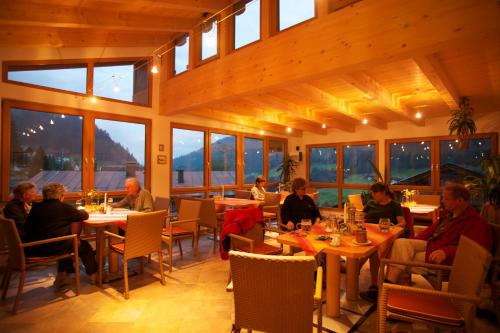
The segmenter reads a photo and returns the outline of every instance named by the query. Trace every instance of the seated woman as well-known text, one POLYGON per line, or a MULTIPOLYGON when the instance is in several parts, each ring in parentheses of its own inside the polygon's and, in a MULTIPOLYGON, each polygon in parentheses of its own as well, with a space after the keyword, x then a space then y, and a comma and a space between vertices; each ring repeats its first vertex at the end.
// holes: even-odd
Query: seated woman
MULTIPOLYGON (((409 238, 409 231, 406 226, 401 205, 398 202, 394 201, 394 195, 390 190, 388 185, 380 182, 379 182, 372 185, 370 190, 372 198, 366 205, 363 210, 365 214, 365 221, 368 223, 378 223, 380 218, 388 218, 391 220, 391 224, 405 229, 400 237, 409 238)), ((363 299, 373 302, 375 302, 378 294, 377 285, 377 279, 380 263, 377 251, 370 256, 371 285, 368 291, 359 293, 363 299)), ((360 269, 366 261, 366 258, 360 262, 360 269)))
POLYGON ((310 219, 313 224, 320 221, 321 218, 319 210, 312 198, 306 194, 306 180, 303 178, 295 178, 292 183, 292 194, 288 195, 285 200, 281 212, 282 220, 285 225, 287 230, 292 230, 296 229, 296 225, 303 219, 310 219))
POLYGON ((24 233, 25 221, 32 207, 32 203, 35 199, 37 194, 35 184, 28 182, 23 182, 16 185, 13 190, 13 199, 8 202, 3 211, 5 217, 7 218, 14 219, 20 238, 24 241, 24 233))
POLYGON ((252 187, 251 192, 252 195, 254 199, 255 200, 265 201, 265 195, 266 191, 264 186, 265 186, 266 181, 263 175, 256 177, 255 185, 252 187))
MULTIPOLYGON (((34 204, 26 220, 25 229, 25 238, 27 242, 35 241, 62 236, 71 235, 70 224, 76 222, 81 222, 89 217, 88 213, 63 202, 64 200, 65 187, 61 184, 57 183, 51 183, 44 186, 42 192, 44 201, 34 204)), ((40 245, 26 248, 27 255, 32 256, 52 256, 60 254, 69 253, 73 251, 73 240, 66 240, 60 242, 40 245)), ((87 273, 93 281, 93 274, 97 272, 98 267, 93 250, 89 243, 83 240, 79 240, 79 255, 85 267, 87 273)), ((53 285, 60 286, 67 284, 67 273, 74 273, 73 262, 72 258, 65 258, 58 261, 58 273, 53 285)))

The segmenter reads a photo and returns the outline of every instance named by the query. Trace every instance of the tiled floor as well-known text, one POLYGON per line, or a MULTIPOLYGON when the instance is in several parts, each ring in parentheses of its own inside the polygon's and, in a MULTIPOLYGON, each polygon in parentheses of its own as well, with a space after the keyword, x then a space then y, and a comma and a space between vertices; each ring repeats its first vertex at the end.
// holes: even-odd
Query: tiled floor
MULTIPOLYGON (((229 265, 211 252, 212 242, 202 237, 199 262, 193 259, 187 242, 183 247, 187 250, 182 261, 177 254, 174 259, 175 270, 170 274, 166 273, 166 286, 161 286, 157 275, 150 275, 157 271, 157 263, 154 258, 152 263, 146 267, 144 275, 130 277, 130 299, 126 302, 121 293, 123 281, 118 281, 106 284, 104 290, 89 284, 86 275, 82 274, 82 292, 77 298, 71 289, 65 292, 56 290, 52 285, 56 266, 42 268, 29 274, 18 314, 14 316, 9 314, 17 285, 17 277, 13 280, 6 300, 0 303, 0 333, 19 332, 55 333, 62 332, 165 332, 169 333, 182 332, 230 332, 233 315, 232 293, 225 291, 229 265)), ((431 332, 423 326, 413 326, 406 324, 392 324, 391 331, 396 332, 431 332)), ((373 314, 359 327, 358 332, 375 332, 375 314, 373 314)), ((500 328, 484 320, 478 320, 478 332, 498 332, 500 328)), ((367 285, 368 271, 364 269, 361 275, 361 290, 367 285)))

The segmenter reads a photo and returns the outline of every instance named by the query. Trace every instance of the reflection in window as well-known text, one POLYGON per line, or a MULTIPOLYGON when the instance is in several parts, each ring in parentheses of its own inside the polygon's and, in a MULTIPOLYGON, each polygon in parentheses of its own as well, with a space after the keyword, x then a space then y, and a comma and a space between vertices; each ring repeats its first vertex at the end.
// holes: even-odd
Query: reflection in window
POLYGON ((480 161, 484 158, 489 157, 491 153, 491 139, 489 138, 468 139, 469 146, 465 149, 458 149, 458 143, 454 140, 440 140, 440 186, 444 186, 448 183, 462 183, 465 176, 473 176, 482 177, 482 173, 480 165, 480 161))
POLYGON ((376 182, 373 174, 373 170, 371 166, 367 161, 370 160, 375 164, 375 144, 369 144, 365 145, 349 145, 343 146, 343 184, 363 184, 376 182))
POLYGON ((172 187, 175 188, 191 187, 204 186, 204 151, 205 147, 204 136, 204 132, 198 131, 173 128, 172 141, 172 187))
POLYGON ((175 70, 174 74, 179 74, 187 70, 189 65, 189 38, 188 34, 186 34, 177 40, 175 44, 174 54, 175 70))
POLYGON ((336 148, 332 147, 316 147, 310 149, 309 154, 309 178, 311 182, 336 183, 337 157, 337 153, 336 148))
POLYGON ((244 138, 244 184, 251 184, 255 183, 256 176, 263 175, 263 140, 250 138, 244 138))
POLYGON ((216 55, 218 52, 218 23, 216 19, 214 21, 203 23, 201 29, 202 27, 201 42, 202 40, 201 55, 201 61, 216 55))
POLYGON ((120 190, 124 188, 124 182, 126 178, 132 177, 136 177, 144 187, 145 154, 146 136, 146 126, 143 124, 99 119, 95 119, 95 140, 94 189, 102 191, 120 190))
POLYGON ((260 39, 260 0, 244 0, 235 5, 235 18, 234 22, 235 26, 234 29, 235 33, 234 40, 234 48, 236 49, 260 39))
POLYGON ((110 65, 106 63, 96 63, 94 69, 93 95, 103 97, 142 104, 148 104, 149 96, 148 92, 149 88, 149 71, 147 62, 143 62, 132 63, 116 64, 110 65))
POLYGON ((43 65, 41 66, 24 66, 20 68, 10 67, 7 75, 8 81, 13 81, 68 91, 85 94, 86 92, 87 69, 86 65, 77 65, 67 66, 61 65, 57 66, 51 65, 43 65))
POLYGON ((236 184, 236 137, 232 135, 228 135, 217 133, 212 133, 210 138, 211 146, 211 168, 210 172, 211 178, 211 185, 217 185, 236 184))
POLYGON ((318 202, 318 207, 327 208, 337 208, 338 206, 338 189, 334 187, 330 188, 319 188, 317 189, 319 193, 318 202))
POLYGON ((279 0, 279 29, 280 31, 304 21, 313 18, 315 15, 315 0, 279 0))
POLYGON ((39 191, 46 184, 50 182, 56 182, 64 184, 69 192, 81 192, 82 166, 82 128, 83 122, 82 117, 44 112, 33 111, 13 108, 11 112, 10 159, 10 173, 9 186, 11 190, 16 183, 23 181, 30 181, 36 184, 39 191))
POLYGON ((431 186, 431 141, 420 141, 418 142, 410 142, 394 143, 390 144, 390 183, 396 185, 410 185, 431 186))
POLYGON ((284 159, 285 143, 284 141, 274 140, 269 140, 268 155, 268 180, 267 178, 268 183, 276 183, 281 181, 279 177, 280 173, 278 169, 282 164, 284 159))

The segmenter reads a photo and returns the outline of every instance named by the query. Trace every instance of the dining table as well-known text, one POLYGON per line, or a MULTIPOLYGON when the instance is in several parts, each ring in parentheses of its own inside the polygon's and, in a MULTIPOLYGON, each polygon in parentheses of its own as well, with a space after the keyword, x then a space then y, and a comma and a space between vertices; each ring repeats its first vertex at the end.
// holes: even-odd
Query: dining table
POLYGON ((253 207, 259 207, 262 203, 262 201, 256 200, 236 198, 232 198, 228 197, 226 198, 218 198, 214 200, 215 206, 216 204, 216 209, 221 210, 235 209, 253 207))
POLYGON ((326 315, 332 317, 340 317, 340 302, 341 296, 340 292, 341 278, 341 256, 346 256, 346 298, 349 302, 358 300, 359 288, 359 283, 358 279, 359 271, 359 260, 368 257, 373 253, 378 252, 378 256, 382 257, 386 256, 393 241, 403 233, 403 229, 395 226, 391 227, 388 232, 381 232, 376 224, 365 223, 368 241, 363 245, 356 244, 354 235, 350 233, 346 234, 340 234, 340 246, 331 246, 330 239, 322 240, 320 236, 331 236, 321 224, 314 224, 310 232, 302 232, 301 230, 293 231, 279 235, 276 239, 279 243, 301 248, 305 251, 306 255, 315 255, 321 252, 326 254, 326 315))
MULTIPOLYGON (((89 218, 83 222, 85 226, 96 229, 96 250, 98 267, 97 278, 97 286, 102 287, 103 274, 105 241, 104 234, 105 229, 111 229, 112 232, 117 232, 119 227, 124 228, 126 225, 128 214, 136 214, 141 212, 118 208, 108 214, 100 213, 93 213, 89 214, 89 218)), ((108 256, 109 271, 113 273, 118 271, 118 259, 117 255, 109 251, 108 256)))

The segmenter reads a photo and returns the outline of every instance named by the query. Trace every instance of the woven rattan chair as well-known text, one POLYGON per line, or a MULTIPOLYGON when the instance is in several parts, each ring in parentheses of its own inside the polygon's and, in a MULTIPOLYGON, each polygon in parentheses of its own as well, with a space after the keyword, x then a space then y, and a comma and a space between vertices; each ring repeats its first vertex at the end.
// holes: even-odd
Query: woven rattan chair
POLYGON ((192 200, 199 201, 201 204, 199 216, 198 228, 203 227, 207 228, 212 230, 213 234, 213 252, 215 255, 218 245, 218 239, 223 219, 224 219, 224 213, 217 213, 214 199, 212 198, 207 199, 203 199, 193 198, 192 200))
POLYGON ((2 300, 5 299, 8 289, 11 276, 13 271, 19 271, 19 284, 17 293, 13 308, 12 313, 16 315, 23 289, 26 275, 26 270, 34 266, 57 262, 58 260, 69 257, 73 258, 75 264, 76 294, 79 295, 80 291, 80 278, 77 235, 70 235, 43 240, 26 243, 21 242, 15 223, 12 219, 7 219, 2 215, 0 215, 0 224, 1 232, 4 236, 7 242, 8 250, 8 259, 6 271, 3 277, 1 286, 3 287, 2 300), (73 252, 65 254, 46 257, 27 257, 24 252, 25 248, 38 245, 58 242, 69 239, 73 240, 73 252))
POLYGON ((321 332, 322 322, 321 300, 322 296, 322 268, 318 266, 317 273, 316 289, 313 288, 314 274, 316 263, 314 257, 306 256, 271 256, 246 253, 231 250, 229 256, 234 289, 235 321, 232 332, 239 332, 242 327, 250 331, 255 330, 276 333, 295 333, 312 332, 313 322, 313 311, 315 303, 318 307, 318 332, 321 332))
POLYGON ((131 214, 127 216, 127 227, 126 238, 113 233, 105 231, 106 236, 122 240, 118 243, 110 244, 110 249, 115 252, 123 256, 124 298, 129 299, 128 270, 128 259, 139 258, 141 266, 141 274, 143 271, 143 263, 144 257, 154 252, 158 252, 160 279, 161 283, 165 284, 163 269, 163 257, 161 249, 161 235, 163 226, 166 219, 166 211, 151 212, 138 214, 131 214))
POLYGON ((379 283, 380 287, 378 303, 379 332, 386 332, 386 318, 392 318, 405 321, 420 322, 439 328, 473 332, 473 323, 480 290, 485 278, 491 259, 491 254, 480 245, 466 237, 461 236, 453 266, 423 264, 414 262, 409 265, 425 267, 436 269, 450 270, 450 278, 447 291, 419 288, 383 283, 385 265, 392 263, 408 265, 408 263, 394 262, 383 258, 379 273, 379 283))
POLYGON ((180 208, 178 214, 178 221, 171 221, 167 222, 167 226, 163 228, 161 240, 167 245, 169 253, 168 261, 170 273, 172 271, 173 263, 173 244, 176 240, 178 242, 181 256, 183 255, 182 249, 181 240, 191 238, 192 240, 193 251, 196 257, 198 254, 198 241, 199 229, 198 225, 201 206, 201 202, 197 200, 182 199, 179 204, 180 208))
POLYGON ((281 219, 281 207, 280 209, 281 193, 266 192, 264 201, 261 207, 263 212, 264 221, 266 222, 266 227, 271 229, 273 220, 277 220, 277 230, 282 226, 281 219))
POLYGON ((236 250, 245 252, 261 254, 266 255, 274 255, 281 254, 284 250, 280 247, 279 247, 265 243, 264 240, 264 225, 261 223, 255 223, 255 225, 249 230, 245 232, 240 235, 231 234, 227 235, 231 238, 231 250, 236 250))

